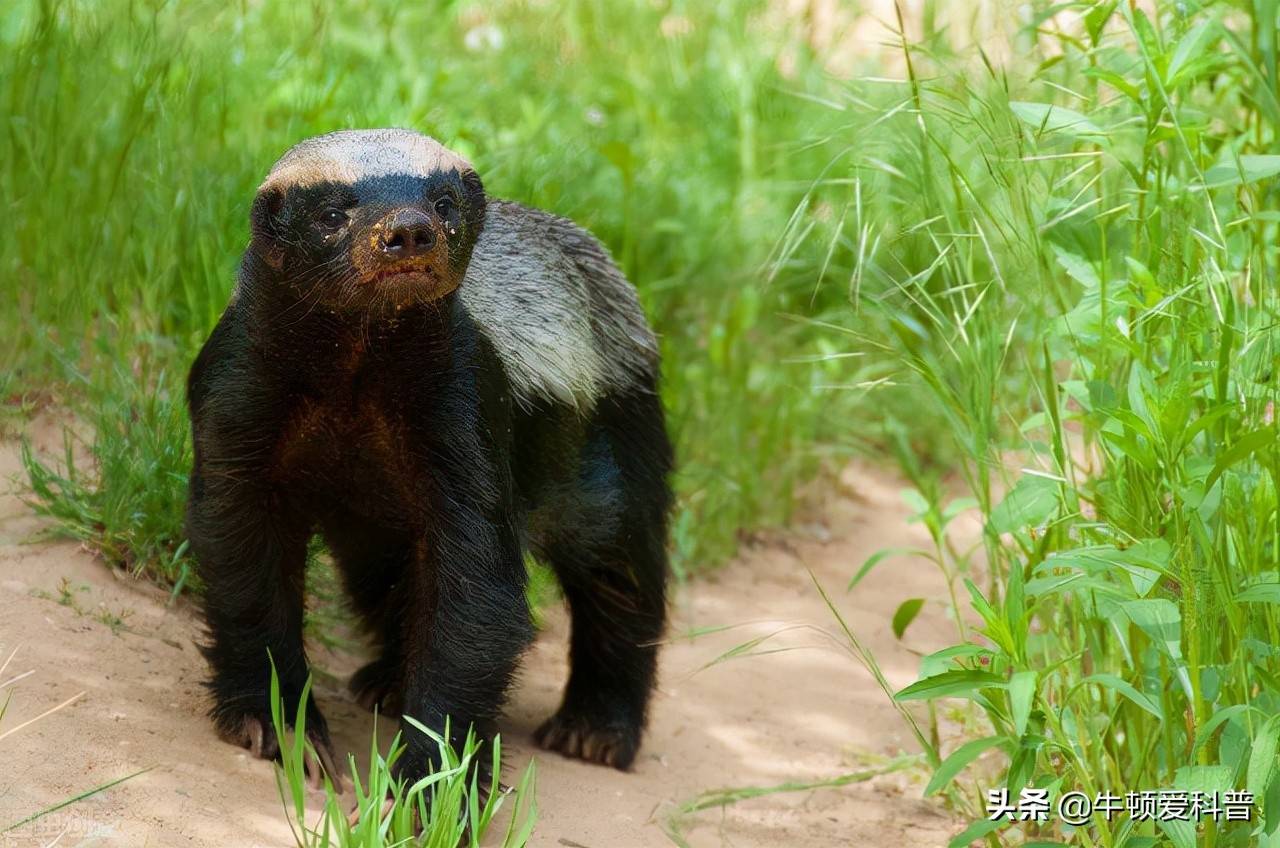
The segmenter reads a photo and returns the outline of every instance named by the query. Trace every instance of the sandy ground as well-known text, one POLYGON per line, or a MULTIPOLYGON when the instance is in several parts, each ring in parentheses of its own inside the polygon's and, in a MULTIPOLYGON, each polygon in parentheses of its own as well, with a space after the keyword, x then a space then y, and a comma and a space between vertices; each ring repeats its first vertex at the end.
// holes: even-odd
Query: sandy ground
MULTIPOLYGON (((808 569, 826 586, 851 625, 878 657, 895 689, 916 679, 919 654, 950 644, 942 581, 928 565, 890 559, 850 594, 843 590, 850 576, 877 548, 925 544, 921 528, 907 525, 898 482, 876 471, 852 467, 820 520, 780 539, 750 547, 739 559, 683 588, 673 602, 673 623, 649 733, 634 772, 626 774, 545 754, 531 746, 531 731, 554 709, 565 674, 566 618, 554 610, 527 658, 503 728, 508 780, 536 757, 539 815, 533 846, 624 848, 671 845, 663 829, 679 805, 710 789, 824 779, 873 766, 913 748, 912 738, 869 674, 812 627, 830 630, 834 623, 809 580, 808 569), (892 612, 907 597, 928 598, 924 611, 900 644, 889 629, 892 612), (750 655, 708 665, 738 643, 781 631, 750 655)), ((204 664, 192 641, 199 636, 189 603, 166 606, 164 593, 110 571, 74 543, 28 543, 40 524, 13 494, 0 498, 0 662, 17 650, 0 682, 31 671, 0 694, 12 693, 0 735, 83 692, 73 704, 0 739, 0 827, 110 780, 144 769, 148 772, 1 836, 0 846, 286 846, 291 844, 271 767, 218 740, 205 719, 204 664), (104 624, 102 611, 124 617, 125 630, 104 624), (75 607, 57 602, 66 580, 75 607)), ((777 794, 683 818, 679 826, 692 846, 938 846, 960 829, 960 823, 920 795, 926 774, 916 767, 840 788, 777 794)), ((366 751, 371 719, 335 684, 317 688, 340 750, 366 751)), ((312 659, 338 673, 355 667, 357 659, 318 652, 312 659)), ((18 471, 17 448, 0 444, 0 479, 18 471)))

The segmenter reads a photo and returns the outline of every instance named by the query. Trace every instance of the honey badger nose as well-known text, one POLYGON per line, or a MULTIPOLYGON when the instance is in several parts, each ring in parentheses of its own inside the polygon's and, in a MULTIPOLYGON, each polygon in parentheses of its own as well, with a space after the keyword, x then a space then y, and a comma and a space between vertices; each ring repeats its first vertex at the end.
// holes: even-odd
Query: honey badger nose
POLYGON ((387 216, 381 223, 380 249, 387 260, 398 260, 422 255, 430 251, 435 244, 436 236, 429 218, 424 212, 414 209, 401 209, 387 216))

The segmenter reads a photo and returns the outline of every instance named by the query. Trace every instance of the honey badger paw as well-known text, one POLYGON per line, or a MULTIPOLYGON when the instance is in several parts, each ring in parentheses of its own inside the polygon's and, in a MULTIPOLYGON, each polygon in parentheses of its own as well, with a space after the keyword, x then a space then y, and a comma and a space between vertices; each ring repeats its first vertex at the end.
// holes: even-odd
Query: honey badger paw
POLYGON ((401 712, 400 681, 400 668, 398 662, 383 658, 367 664, 356 671, 348 682, 348 688, 360 706, 371 712, 375 711, 384 716, 399 716, 401 712))
POLYGON ((625 722, 603 722, 598 718, 563 708, 539 727, 534 736, 536 743, 544 749, 555 751, 567 756, 624 770, 630 769, 640 744, 641 728, 625 722))
MULTIPOLYGON (((219 736, 225 741, 246 749, 256 758, 270 760, 279 760, 281 753, 275 729, 269 716, 245 715, 236 718, 218 719, 219 736)), ((341 772, 336 767, 337 760, 326 728, 321 720, 313 724, 309 717, 306 737, 311 747, 304 755, 304 766, 308 785, 317 790, 323 789, 326 774, 337 793, 343 791, 341 772)))

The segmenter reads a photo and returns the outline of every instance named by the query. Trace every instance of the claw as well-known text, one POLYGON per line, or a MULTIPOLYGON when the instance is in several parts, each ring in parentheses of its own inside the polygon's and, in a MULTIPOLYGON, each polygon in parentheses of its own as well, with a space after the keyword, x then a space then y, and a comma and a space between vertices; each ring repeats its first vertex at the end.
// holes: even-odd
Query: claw
MULTIPOLYGON (((336 793, 342 793, 345 787, 331 743, 324 731, 309 730, 306 735, 311 748, 304 753, 304 769, 308 785, 317 790, 323 790, 326 774, 336 793)), ((254 758, 273 760, 280 758, 280 746, 274 728, 268 720, 254 716, 244 716, 238 726, 221 732, 222 738, 226 741, 247 749, 254 758)))
POLYGON ((249 739, 249 749, 252 755, 257 758, 263 758, 264 742, 264 730, 260 721, 253 718, 246 718, 244 723, 249 739))
MULTIPOLYGON (((394 799, 390 796, 384 799, 382 807, 378 815, 378 822, 381 823, 391 812, 394 806, 394 799)), ((348 825, 353 828, 358 825, 361 817, 361 810, 358 804, 351 811, 348 816, 348 825)))
POLYGON ((373 712, 378 709, 381 696, 378 692, 372 689, 363 689, 356 696, 357 704, 366 711, 373 712))
POLYGON ((220 735, 225 741, 246 749, 256 758, 265 759, 273 759, 278 756, 279 750, 273 726, 257 717, 245 716, 237 727, 221 730, 220 735))
POLYGON ((385 716, 398 716, 401 711, 399 688, 399 667, 394 661, 383 658, 365 665, 354 674, 349 682, 348 686, 360 706, 370 712, 376 711, 385 716))
POLYGON ((557 751, 566 756, 578 758, 627 771, 633 762, 639 743, 640 732, 638 728, 626 725, 597 725, 590 718, 562 711, 546 721, 535 733, 535 742, 545 749, 557 751))
POLYGON ((304 755, 304 764, 308 785, 318 791, 323 790, 326 775, 335 793, 341 794, 345 788, 342 775, 337 766, 332 746, 327 739, 308 733, 308 740, 311 744, 304 755))

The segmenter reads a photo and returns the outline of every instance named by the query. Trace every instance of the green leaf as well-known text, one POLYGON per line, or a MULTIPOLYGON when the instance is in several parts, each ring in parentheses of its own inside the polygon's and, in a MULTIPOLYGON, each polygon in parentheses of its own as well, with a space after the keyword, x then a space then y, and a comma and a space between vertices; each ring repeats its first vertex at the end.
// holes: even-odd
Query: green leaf
POLYGON ((1274 777, 1277 766, 1277 754, 1280 750, 1280 716, 1273 716, 1259 728, 1252 741, 1246 779, 1246 789, 1259 799, 1263 796, 1274 777))
POLYGON ((1164 714, 1159 702, 1141 692, 1128 682, 1114 675, 1099 673, 1085 678, 1081 683, 1092 683, 1109 688, 1126 698, 1137 706, 1151 714, 1159 721, 1164 721, 1164 714))
POLYGON ((1081 113, 1053 104, 1019 101, 1011 101, 1009 105, 1014 114, 1025 123, 1040 132, 1058 132, 1071 137, 1089 137, 1093 141, 1101 141, 1105 139, 1105 133, 1081 113))
POLYGON ((1142 596, 1148 594, 1162 575, 1176 581, 1179 577, 1168 567, 1172 549, 1164 539, 1142 539, 1121 550, 1113 545, 1098 545, 1076 548, 1052 554, 1038 567, 1038 571, 1052 572, 1062 568, 1073 568, 1095 575, 1101 576, 1114 574, 1118 569, 1128 575, 1135 595, 1142 596))
POLYGON ((993 653, 991 649, 969 643, 946 648, 926 656, 921 660, 920 675, 921 679, 935 676, 947 670, 951 670, 957 660, 979 657, 991 657, 993 653))
POLYGON ((1171 56, 1165 75, 1165 84, 1170 87, 1176 87, 1180 73, 1209 52, 1209 47, 1221 37, 1216 20, 1210 19, 1201 22, 1190 30, 1180 39, 1171 56))
POLYGON ((1010 533, 1027 527, 1044 524, 1056 513, 1059 504, 1058 491, 1059 485, 1056 481, 1040 476, 1027 474, 1021 477, 1001 502, 990 512, 989 525, 995 533, 1010 533))
POLYGON ((1278 848, 1280 844, 1280 792, 1280 774, 1274 773, 1260 800, 1255 798, 1255 804, 1260 803, 1262 813, 1263 825, 1262 831, 1268 837, 1260 844, 1272 848, 1278 848))
POLYGON ((1101 281, 1093 264, 1077 254, 1069 252, 1055 244, 1050 244, 1057 262, 1069 276, 1082 284, 1088 289, 1098 289, 1101 281))
POLYGON ((1162 650, 1172 659, 1181 659, 1181 616, 1178 607, 1170 601, 1163 599, 1141 599, 1122 603, 1122 609, 1131 622, 1141 630, 1162 650))
POLYGON ((913 512, 912 519, 917 519, 929 513, 931 508, 929 503, 917 489, 912 488, 901 490, 899 494, 903 501, 913 512))
POLYGON ((1082 573, 1069 573, 1034 579, 1027 582, 1024 590, 1027 596, 1032 598, 1049 596, 1072 590, 1079 584, 1083 583, 1087 586, 1097 586, 1101 585, 1100 581, 1091 581, 1082 573))
POLYGON ((1168 568, 1171 551, 1169 544, 1160 538, 1152 540, 1140 540, 1121 553, 1118 562, 1128 575, 1136 594, 1141 597, 1146 596, 1157 583, 1162 575, 1173 577, 1168 568))
POLYGON ((1280 583, 1268 582, 1255 584, 1244 589, 1234 597, 1235 603, 1275 603, 1280 604, 1280 583))
POLYGON ((1113 71, 1098 67, 1092 67, 1084 70, 1085 77, 1095 77, 1111 86, 1123 94, 1135 103, 1142 103, 1142 96, 1139 88, 1124 77, 1113 71))
POLYGON ((1021 737, 1025 733, 1035 695, 1038 674, 1034 671, 1022 671, 1014 673, 1008 683, 1008 687, 1012 717, 1017 735, 1021 737))
MULTIPOLYGON (((1222 764, 1212 766, 1183 766, 1176 770, 1172 788, 1191 792, 1201 792, 1219 795, 1233 789, 1233 769, 1222 764)), ((1179 848, 1195 848, 1195 827, 1189 822, 1158 822, 1168 837, 1179 848), (1186 828, 1168 828, 1168 824, 1187 825, 1186 828)))
POLYGON ((965 511, 977 508, 979 505, 977 499, 972 497, 965 496, 955 498, 947 504, 943 511, 943 517, 949 521, 965 511))
MULTIPOLYGON (((1185 766, 1177 769, 1173 783, 1173 788, 1190 792, 1201 792, 1219 795, 1232 789, 1232 770, 1229 766, 1216 765, 1214 766, 1185 766)), ((1195 848, 1195 828, 1190 821, 1158 821, 1159 825, 1177 848, 1195 848)))
POLYGON ((914 598, 906 600, 899 606, 892 619, 892 628, 896 638, 901 639, 906 629, 919 613, 924 603, 924 598, 914 598))
POLYGON ((1006 682, 1004 678, 993 673, 973 670, 956 669, 915 682, 893 695, 895 701, 925 700, 943 697, 967 697, 978 689, 990 687, 1006 687, 1006 682))
POLYGON ((1017 650, 1014 657, 1022 657, 1026 641, 1027 629, 1025 625, 1026 611, 1025 576, 1021 564, 1014 563, 1010 568, 1005 593, 1005 618, 1010 627, 1010 632, 1017 650))
POLYGON ((907 555, 929 557, 929 552, 916 548, 895 547, 879 550, 872 554, 862 565, 847 586, 848 591, 853 589, 873 568, 886 559, 894 556, 907 555))
POLYGON ((999 613, 989 603, 975 584, 970 579, 966 578, 964 584, 970 596, 973 609, 980 615, 986 628, 982 632, 999 646, 1007 655, 1016 656, 1015 638, 1011 632, 1009 625, 999 613))
POLYGON ((1014 744, 1012 740, 1005 736, 992 736, 965 743, 952 752, 936 769, 924 791, 925 798, 935 794, 950 784, 952 780, 981 754, 995 747, 1010 749, 1014 744))
POLYGON ((1280 154, 1245 154, 1240 156, 1237 161, 1212 166, 1204 173, 1205 187, 1214 188, 1246 184, 1273 177, 1280 173, 1280 154))
POLYGON ((1197 729, 1193 749, 1193 753, 1203 746, 1215 730, 1225 722, 1246 711, 1253 709, 1249 704, 1234 704, 1219 709, 1207 722, 1197 729))
POLYGON ((1221 454, 1205 482, 1206 491, 1210 489, 1227 468, 1244 459, 1259 450, 1268 447, 1274 447, 1277 442, 1277 430, 1273 426, 1251 432, 1241 437, 1228 449, 1221 454))
POLYGON ((1175 789, 1220 794, 1231 790, 1233 781, 1232 769, 1228 766, 1221 765, 1211 766, 1185 766, 1177 768, 1173 784, 1175 789))
POLYGON ((1196 830, 1195 825, 1188 821, 1168 820, 1162 818, 1157 820, 1157 824, 1165 833, 1175 848, 1196 848, 1196 830))
POLYGON ((1007 823, 1002 820, 994 820, 983 818, 975 821, 948 843, 948 848, 966 848, 976 841, 998 829, 1007 823))

